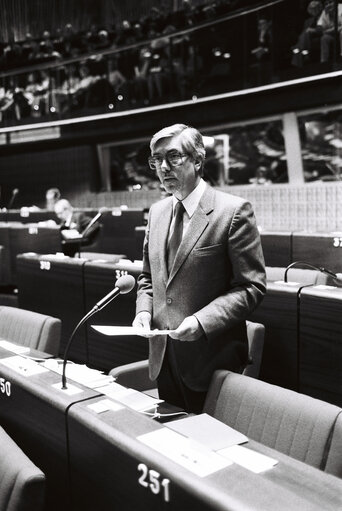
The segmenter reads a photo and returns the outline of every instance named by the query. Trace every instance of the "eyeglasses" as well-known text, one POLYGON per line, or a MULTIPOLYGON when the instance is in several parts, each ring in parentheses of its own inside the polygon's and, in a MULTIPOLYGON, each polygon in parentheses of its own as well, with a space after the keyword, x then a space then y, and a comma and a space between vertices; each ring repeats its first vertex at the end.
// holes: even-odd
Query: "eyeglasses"
POLYGON ((169 151, 171 152, 167 152, 164 156, 159 155, 151 156, 148 158, 148 162, 151 169, 154 170, 159 170, 164 160, 171 166, 174 167, 183 164, 183 157, 189 156, 188 154, 180 153, 176 151, 169 151))

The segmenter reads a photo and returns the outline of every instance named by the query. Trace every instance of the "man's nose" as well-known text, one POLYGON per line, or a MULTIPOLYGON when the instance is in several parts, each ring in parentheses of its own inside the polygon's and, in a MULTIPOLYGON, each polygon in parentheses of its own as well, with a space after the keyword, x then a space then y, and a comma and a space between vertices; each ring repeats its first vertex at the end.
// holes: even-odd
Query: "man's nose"
POLYGON ((165 156, 162 160, 161 165, 161 169, 164 173, 165 172, 169 171, 171 167, 170 166, 170 165, 167 160, 165 156))

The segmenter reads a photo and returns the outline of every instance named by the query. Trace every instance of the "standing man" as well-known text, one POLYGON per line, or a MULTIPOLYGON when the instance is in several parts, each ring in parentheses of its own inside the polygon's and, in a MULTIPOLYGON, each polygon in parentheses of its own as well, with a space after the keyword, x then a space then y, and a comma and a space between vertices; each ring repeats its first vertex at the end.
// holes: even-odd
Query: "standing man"
POLYGON ((133 326, 171 330, 170 336, 155 336, 150 339, 149 369, 151 380, 157 379, 159 394, 161 399, 195 413, 201 412, 212 375, 216 369, 226 369, 239 372, 243 370, 248 358, 248 345, 245 320, 261 300, 265 292, 265 271, 260 239, 251 205, 241 198, 215 190, 207 185, 201 178, 205 156, 205 151, 202 136, 196 129, 182 124, 175 124, 156 133, 150 143, 151 155, 149 159, 150 168, 156 172, 166 191, 173 195, 151 206, 143 251, 143 269, 138 281, 137 308, 133 326))

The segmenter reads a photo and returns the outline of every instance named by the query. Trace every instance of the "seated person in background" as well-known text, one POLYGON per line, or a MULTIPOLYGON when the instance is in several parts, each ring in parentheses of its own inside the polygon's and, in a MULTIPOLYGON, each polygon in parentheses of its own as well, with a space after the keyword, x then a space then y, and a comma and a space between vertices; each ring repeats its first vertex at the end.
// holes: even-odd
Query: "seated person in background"
POLYGON ((45 194, 46 200, 46 209, 50 211, 54 211, 55 204, 59 201, 61 197, 61 193, 59 189, 57 188, 51 188, 46 191, 46 196, 45 194))
POLYGON ((312 51, 320 42, 320 34, 318 29, 317 31, 317 24, 323 9, 323 3, 319 0, 311 0, 307 7, 307 12, 309 16, 304 23, 303 29, 299 36, 296 44, 292 51, 293 54, 291 62, 293 66, 301 67, 305 62, 305 60, 310 60, 312 51))
POLYGON ((80 245, 86 245, 92 242, 99 229, 99 224, 97 223, 93 224, 87 232, 84 238, 83 234, 90 223, 92 219, 83 212, 75 212, 69 201, 65 199, 62 199, 56 202, 54 209, 57 216, 61 221, 60 230, 61 228, 62 246, 64 254, 73 257, 79 250, 80 245))

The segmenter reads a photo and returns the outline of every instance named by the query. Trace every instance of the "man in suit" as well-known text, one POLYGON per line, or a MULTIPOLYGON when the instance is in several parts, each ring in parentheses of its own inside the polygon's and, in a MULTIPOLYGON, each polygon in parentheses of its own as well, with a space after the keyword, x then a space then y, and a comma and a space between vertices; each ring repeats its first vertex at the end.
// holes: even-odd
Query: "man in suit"
POLYGON ((69 201, 65 199, 58 200, 54 207, 56 215, 61 221, 60 229, 63 241, 62 242, 62 247, 64 254, 73 257, 76 252, 80 250, 80 246, 88 244, 93 240, 99 228, 98 222, 94 224, 87 233, 86 237, 82 239, 81 237, 87 226, 88 226, 92 219, 83 212, 75 212, 74 209, 69 201))
POLYGON ((211 188, 201 178, 205 156, 205 150, 201 134, 195 129, 182 124, 175 124, 156 133, 150 143, 151 154, 149 165, 157 174, 166 191, 173 195, 154 204, 150 210, 143 251, 143 269, 138 281, 136 316, 133 323, 135 327, 166 329, 170 330, 169 335, 155 335, 150 338, 149 366, 151 380, 157 380, 160 399, 198 414, 202 409, 209 384, 214 371, 221 368, 241 372, 247 363, 248 345, 245 320, 261 300, 265 292, 265 271, 260 239, 251 205, 243 199, 211 188))

